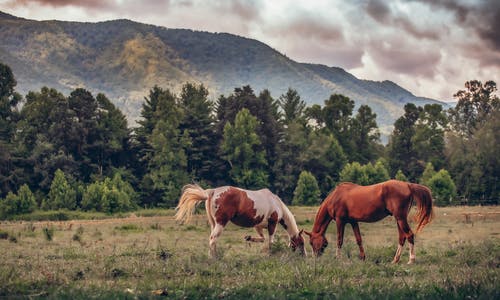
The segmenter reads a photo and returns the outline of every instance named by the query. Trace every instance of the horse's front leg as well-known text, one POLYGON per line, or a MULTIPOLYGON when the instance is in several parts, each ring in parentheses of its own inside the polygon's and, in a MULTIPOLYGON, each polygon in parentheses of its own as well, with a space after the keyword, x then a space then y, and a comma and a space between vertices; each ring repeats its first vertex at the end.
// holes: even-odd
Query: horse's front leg
POLYGON ((209 241, 209 256, 213 257, 211 258, 216 258, 217 253, 216 250, 216 243, 217 239, 221 234, 225 226, 218 223, 216 223, 213 229, 212 229, 209 241))
POLYGON ((358 222, 352 222, 351 224, 353 229, 356 240, 359 247, 360 253, 359 257, 360 257, 361 260, 365 260, 365 254, 364 249, 362 245, 362 239, 360 231, 358 222))
POLYGON ((343 239, 345 227, 345 224, 341 218, 336 218, 337 234, 337 242, 336 257, 339 259, 341 256, 341 250, 343 243, 343 239))
POLYGON ((269 238, 268 249, 269 253, 271 253, 272 245, 274 241, 274 236, 276 229, 277 223, 277 219, 269 219, 268 222, 268 230, 269 238))

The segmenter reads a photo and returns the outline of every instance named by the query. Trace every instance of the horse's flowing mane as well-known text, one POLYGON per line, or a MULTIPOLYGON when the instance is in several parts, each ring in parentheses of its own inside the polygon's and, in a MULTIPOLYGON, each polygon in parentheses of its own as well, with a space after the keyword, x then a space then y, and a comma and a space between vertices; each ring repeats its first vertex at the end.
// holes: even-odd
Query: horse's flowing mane
POLYGON ((299 232, 295 219, 293 215, 289 209, 278 196, 277 199, 279 202, 281 206, 283 213, 283 218, 288 228, 287 227, 287 232, 291 233, 296 236, 299 232))

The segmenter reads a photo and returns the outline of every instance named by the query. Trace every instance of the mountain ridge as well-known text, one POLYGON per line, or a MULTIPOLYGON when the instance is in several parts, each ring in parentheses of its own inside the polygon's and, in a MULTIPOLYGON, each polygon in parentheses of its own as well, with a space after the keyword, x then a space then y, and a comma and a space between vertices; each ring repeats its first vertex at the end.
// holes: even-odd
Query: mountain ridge
POLYGON ((18 83, 17 90, 24 94, 30 90, 38 90, 43 86, 53 87, 66 94, 76 87, 85 87, 94 93, 103 92, 124 112, 132 123, 139 117, 141 105, 144 97, 155 84, 178 92, 185 82, 203 83, 209 90, 213 100, 221 94, 229 95, 237 86, 250 85, 257 93, 267 88, 276 99, 290 87, 296 89, 303 100, 310 104, 322 104, 332 93, 341 93, 355 101, 357 107, 368 103, 378 116, 377 121, 383 133, 388 134, 394 121, 402 114, 404 104, 412 102, 418 105, 429 103, 446 104, 437 100, 416 96, 390 80, 376 81, 359 79, 341 68, 309 63, 298 63, 260 41, 227 33, 213 33, 188 29, 175 29, 140 23, 125 19, 97 22, 72 22, 52 20, 40 21, 19 18, 0 11, 0 60, 11 67, 18 83))

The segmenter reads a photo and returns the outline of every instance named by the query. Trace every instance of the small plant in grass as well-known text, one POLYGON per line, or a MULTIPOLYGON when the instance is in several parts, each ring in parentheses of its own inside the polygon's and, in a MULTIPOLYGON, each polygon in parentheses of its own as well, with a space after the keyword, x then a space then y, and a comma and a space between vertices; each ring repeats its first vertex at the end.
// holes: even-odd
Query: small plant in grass
POLYGON ((8 237, 9 242, 16 243, 17 243, 18 240, 17 240, 16 236, 12 235, 9 235, 9 239, 8 237))
POLYGON ((136 232, 144 230, 139 226, 135 224, 123 224, 125 225, 117 226, 116 225, 115 230, 124 231, 129 231, 136 232))
POLYGON ((102 232, 97 229, 93 232, 92 236, 95 238, 99 238, 97 239, 102 240, 102 232))
POLYGON ((0 229, 0 239, 8 239, 9 235, 9 233, 0 229))
POLYGON ((150 228, 153 230, 161 230, 162 228, 160 224, 159 223, 155 223, 151 225, 150 224, 150 228))
POLYGON ((52 241, 53 239, 54 232, 54 228, 52 226, 50 227, 44 227, 42 231, 46 240, 48 241, 52 241))
POLYGON ((76 281, 85 279, 85 274, 83 270, 78 270, 72 277, 73 280, 76 281))
POLYGON ((76 233, 77 234, 82 235, 84 231, 84 229, 81 225, 77 228, 76 233))
POLYGON ((287 245, 278 235, 277 237, 271 246, 270 252, 271 254, 275 254, 283 252, 287 250, 287 245))
POLYGON ((77 241, 80 242, 81 240, 81 235, 79 235, 75 233, 72 238, 73 241, 77 241))
POLYGON ((36 229, 35 225, 31 222, 30 222, 24 227, 24 231, 29 232, 34 232, 36 229))
POLYGON ((157 251, 157 257, 160 259, 165 261, 166 260, 172 256, 172 253, 167 249, 160 247, 159 248, 157 251))
POLYGON ((127 272, 119 268, 113 268, 110 272, 110 277, 114 279, 127 276, 127 272))

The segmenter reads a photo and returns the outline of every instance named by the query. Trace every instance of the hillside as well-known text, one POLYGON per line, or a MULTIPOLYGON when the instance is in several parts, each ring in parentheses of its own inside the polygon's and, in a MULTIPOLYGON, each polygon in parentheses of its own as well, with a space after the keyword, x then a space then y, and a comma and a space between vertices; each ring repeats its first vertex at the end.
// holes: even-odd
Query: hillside
POLYGON ((177 91, 185 81, 205 83, 214 99, 221 94, 229 95, 236 87, 249 84, 257 93, 267 87, 276 99, 290 87, 294 88, 308 104, 321 104, 333 93, 341 93, 353 99, 357 106, 368 103, 377 114, 379 125, 385 133, 389 133, 390 127, 401 114, 405 103, 412 102, 419 105, 427 103, 441 103, 434 100, 415 96, 395 83, 388 81, 377 82, 359 79, 340 68, 295 62, 272 48, 258 41, 225 33, 212 33, 180 29, 171 29, 122 20, 93 23, 50 21, 36 21, 19 18, 0 12, 0 60, 12 68, 18 82, 17 90, 23 94, 31 90, 38 90, 43 86, 53 87, 67 94, 76 87, 85 87, 94 93, 103 92, 132 120, 138 118, 143 98, 154 84, 177 91))

